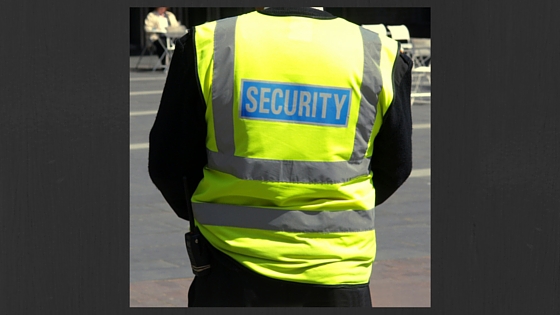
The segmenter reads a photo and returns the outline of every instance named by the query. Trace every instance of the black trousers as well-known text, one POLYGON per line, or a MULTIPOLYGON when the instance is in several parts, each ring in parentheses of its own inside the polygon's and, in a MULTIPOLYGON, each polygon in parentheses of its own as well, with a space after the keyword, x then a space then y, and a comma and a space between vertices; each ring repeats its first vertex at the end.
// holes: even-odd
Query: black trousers
POLYGON ((188 307, 195 307, 372 307, 369 285, 326 286, 296 283, 269 278, 253 272, 218 250, 210 246, 212 268, 210 274, 202 277, 196 276, 191 284, 188 295, 188 307))
MULTIPOLYGON (((156 46, 156 51, 158 59, 161 59, 161 62, 163 66, 164 64, 165 66, 166 62, 165 58, 162 59, 160 58, 164 55, 165 51, 164 47, 163 47, 159 41, 155 41, 154 44, 155 48, 156 46)), ((162 40, 165 42, 165 38, 163 36, 162 40)))

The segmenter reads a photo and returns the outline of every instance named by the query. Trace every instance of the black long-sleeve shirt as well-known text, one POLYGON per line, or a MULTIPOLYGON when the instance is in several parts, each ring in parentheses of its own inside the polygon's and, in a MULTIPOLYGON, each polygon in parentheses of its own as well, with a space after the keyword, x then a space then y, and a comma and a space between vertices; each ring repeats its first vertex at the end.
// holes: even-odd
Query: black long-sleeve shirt
MULTIPOLYGON (((203 168, 207 164, 206 147, 206 134, 205 105, 197 75, 195 49, 193 37, 195 31, 191 30, 188 34, 177 41, 155 122, 150 133, 149 166, 149 173, 152 180, 176 214, 183 219, 187 219, 186 197, 182 178, 186 177, 189 194, 192 194, 203 176, 203 168)), ((370 165, 373 175, 373 184, 376 190, 376 205, 381 204, 395 192, 409 176, 412 168, 412 153, 411 136, 412 130, 410 96, 412 60, 402 54, 397 57, 393 71, 394 85, 394 96, 392 104, 384 115, 382 126, 374 141, 374 150, 370 165)), ((260 12, 270 15, 294 15, 312 18, 325 19, 336 18, 329 13, 309 8, 288 9, 270 8, 260 12)))

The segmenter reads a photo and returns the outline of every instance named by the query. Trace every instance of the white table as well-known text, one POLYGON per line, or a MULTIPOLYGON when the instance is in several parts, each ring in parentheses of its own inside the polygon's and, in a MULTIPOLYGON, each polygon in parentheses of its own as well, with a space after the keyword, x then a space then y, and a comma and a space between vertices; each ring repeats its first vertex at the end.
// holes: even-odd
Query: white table
POLYGON ((163 67, 165 72, 167 71, 172 57, 172 55, 175 49, 175 41, 183 36, 189 32, 186 29, 185 32, 158 32, 158 41, 164 49, 164 53, 159 60, 159 64, 156 64, 152 70, 159 68, 161 63, 165 57, 165 64, 163 67), (161 38, 166 38, 164 39, 161 38))

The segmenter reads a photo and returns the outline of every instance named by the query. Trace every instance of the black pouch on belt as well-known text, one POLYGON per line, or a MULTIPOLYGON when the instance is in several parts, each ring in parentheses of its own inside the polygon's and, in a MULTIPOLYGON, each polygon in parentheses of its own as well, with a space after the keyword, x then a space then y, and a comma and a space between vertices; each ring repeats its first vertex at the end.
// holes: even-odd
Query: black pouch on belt
POLYGON ((185 239, 187 251, 190 260, 193 273, 197 276, 204 276, 210 273, 211 269, 210 260, 210 251, 207 241, 195 225, 194 220, 194 216, 191 203, 186 178, 183 178, 186 197, 188 218, 190 223, 190 231, 185 234, 185 239))

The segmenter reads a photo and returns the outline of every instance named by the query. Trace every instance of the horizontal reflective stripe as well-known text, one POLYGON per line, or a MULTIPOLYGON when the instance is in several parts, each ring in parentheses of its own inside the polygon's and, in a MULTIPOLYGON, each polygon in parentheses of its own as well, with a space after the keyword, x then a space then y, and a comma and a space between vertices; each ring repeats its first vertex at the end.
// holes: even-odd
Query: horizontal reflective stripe
POLYGON ((283 210, 268 208, 249 207, 245 206, 223 204, 201 203, 193 203, 193 208, 194 216, 199 223, 205 225, 225 226, 232 227, 257 229, 275 231, 298 232, 318 232, 322 233, 337 232, 353 232, 374 230, 374 218, 375 214, 374 209, 368 210, 317 211, 283 210))
POLYGON ((240 179, 276 182, 307 183, 320 183, 324 184, 341 183, 346 182, 359 176, 364 176, 369 174, 369 165, 370 159, 368 158, 355 162, 344 161, 336 162, 319 162, 303 161, 281 160, 272 160, 240 157, 207 150, 208 162, 208 167, 234 176, 240 179))

